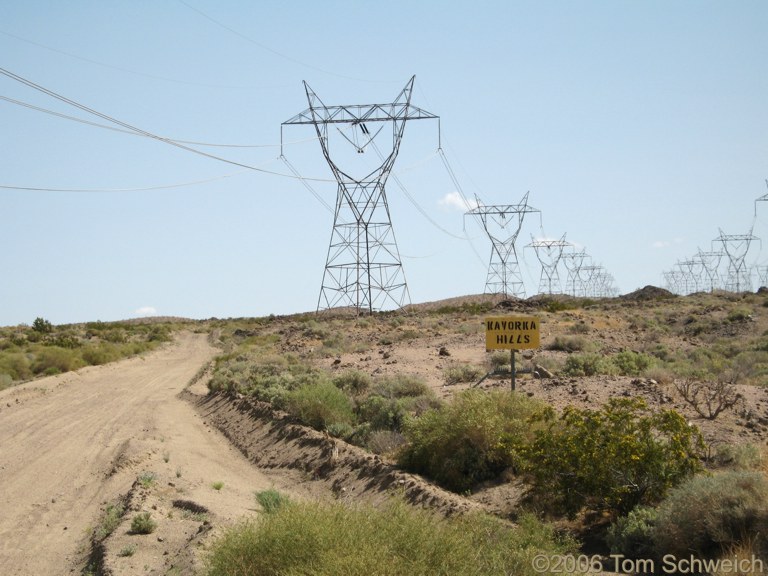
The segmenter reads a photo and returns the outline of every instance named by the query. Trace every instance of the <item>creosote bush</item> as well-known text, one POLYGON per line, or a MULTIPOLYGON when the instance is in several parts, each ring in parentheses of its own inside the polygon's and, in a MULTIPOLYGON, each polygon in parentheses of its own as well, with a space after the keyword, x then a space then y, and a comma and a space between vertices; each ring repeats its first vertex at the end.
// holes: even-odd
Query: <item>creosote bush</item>
POLYGON ((470 489, 479 482, 493 478, 506 469, 520 465, 519 450, 532 439, 536 425, 531 425, 530 418, 545 407, 542 403, 524 395, 505 392, 488 393, 476 390, 467 390, 456 396, 453 401, 438 408, 426 411, 419 417, 407 421, 404 431, 407 441, 398 458, 400 465, 409 470, 427 475, 445 488, 459 492, 470 489))
POLYGON ((534 441, 523 449, 527 473, 532 485, 532 495, 540 505, 550 508, 552 512, 573 516, 584 508, 600 511, 605 510, 621 515, 640 504, 655 504, 661 500, 668 489, 678 484, 701 469, 700 457, 703 450, 703 440, 697 428, 690 426, 680 414, 673 410, 651 412, 642 399, 613 399, 599 410, 579 409, 569 405, 558 418, 551 409, 541 412, 540 419, 547 426, 536 432, 534 441))

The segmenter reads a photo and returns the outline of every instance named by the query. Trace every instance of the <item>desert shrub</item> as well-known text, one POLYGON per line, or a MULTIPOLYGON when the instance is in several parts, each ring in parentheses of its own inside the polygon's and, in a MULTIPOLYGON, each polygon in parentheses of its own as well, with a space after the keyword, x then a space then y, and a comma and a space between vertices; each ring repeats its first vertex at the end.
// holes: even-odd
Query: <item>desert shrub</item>
POLYGON ((570 354, 566 360, 563 373, 568 376, 590 376, 610 373, 612 369, 611 363, 600 354, 592 353, 570 354))
POLYGON ((290 393, 298 388, 323 383, 329 383, 328 374, 309 365, 292 355, 269 355, 233 354, 217 358, 214 366, 213 375, 208 385, 212 391, 235 391, 252 396, 259 400, 273 404, 277 408, 284 410, 290 393))
POLYGON ((286 409, 304 423, 317 429, 321 430, 332 424, 346 423, 352 425, 356 419, 351 401, 344 392, 340 390, 330 382, 324 381, 313 384, 307 384, 289 392, 286 398, 286 409))
POLYGON ((738 307, 740 308, 735 308, 729 311, 726 318, 728 322, 734 323, 747 321, 752 318, 752 310, 745 308, 738 307))
POLYGON ((652 558, 655 552, 654 543, 654 532, 658 513, 656 508, 640 506, 630 511, 626 516, 619 517, 607 530, 605 540, 612 554, 641 559, 652 558))
POLYGON ((598 410, 578 409, 569 405, 557 419, 550 410, 543 412, 541 417, 548 426, 536 432, 535 440, 522 450, 532 487, 532 497, 555 512, 573 516, 583 508, 625 514, 637 505, 657 503, 668 490, 701 468, 699 457, 703 448, 703 441, 697 428, 689 426, 685 419, 674 410, 650 412, 643 399, 614 399, 598 410))
POLYGON ((152 518, 150 512, 143 512, 134 516, 131 522, 131 533, 136 534, 151 534, 157 527, 157 523, 152 518))
POLYGON ((352 437, 354 435, 356 428, 352 424, 345 422, 329 423, 325 428, 325 429, 329 435, 335 438, 347 439, 352 437))
POLYGON ((401 431, 406 418, 407 414, 406 404, 399 399, 393 398, 387 398, 380 396, 370 396, 357 407, 357 413, 360 420, 369 423, 373 430, 384 430, 401 431))
POLYGON ((0 372, 0 390, 2 390, 6 388, 11 386, 13 382, 13 380, 9 374, 0 372))
POLYGON ((16 381, 29 379, 33 377, 33 374, 28 356, 21 352, 13 352, 0 355, 0 373, 8 374, 12 380, 16 381))
POLYGON ((507 574, 533 576, 532 559, 537 554, 565 554, 576 550, 574 542, 557 537, 551 527, 530 516, 522 516, 519 527, 512 527, 490 516, 477 513, 447 519, 437 518, 427 510, 411 507, 397 501, 375 508, 363 505, 352 507, 337 503, 327 504, 307 502, 282 506, 273 513, 261 516, 257 522, 246 522, 228 531, 212 544, 206 563, 206 576, 245 576, 255 574, 266 576, 294 574, 365 576, 376 574, 411 576, 415 574, 449 574, 459 576, 477 576, 507 574))
POLYGON ((111 343, 100 343, 100 344, 83 349, 81 353, 82 359, 89 365, 100 365, 115 361, 120 359, 121 355, 118 347, 111 343))
POLYGON ((569 335, 565 336, 556 336, 551 344, 546 349, 557 351, 572 352, 583 351, 589 348, 589 344, 586 338, 580 335, 569 335))
POLYGON ((273 488, 268 490, 260 491, 255 493, 255 499, 265 513, 270 514, 275 513, 290 502, 289 498, 273 488))
POLYGON ((444 369, 443 376, 447 384, 451 385, 453 384, 462 383, 475 382, 484 376, 485 372, 482 368, 469 364, 454 364, 444 369))
POLYGON ((751 443, 745 444, 724 444, 717 447, 712 457, 712 464, 717 467, 722 467, 737 470, 758 470, 764 467, 766 462, 766 453, 762 446, 751 443))
POLYGON ((638 376, 653 365, 653 361, 652 357, 646 354, 625 350, 616 354, 611 357, 611 363, 617 368, 619 375, 632 376, 638 376))
POLYGON ((496 370, 502 367, 510 365, 511 361, 510 355, 508 352, 500 351, 496 351, 491 354, 488 361, 490 366, 491 370, 496 370))
POLYGON ((371 394, 389 398, 415 397, 422 396, 430 392, 429 386, 418 376, 405 374, 396 374, 398 375, 387 376, 377 379, 371 389, 371 394))
POLYGON ((575 323, 568 328, 568 331, 573 334, 582 334, 580 335, 588 334, 591 330, 589 326, 582 320, 575 323))
POLYGON ((530 439, 534 428, 528 420, 532 415, 543 409, 544 405, 540 402, 524 395, 501 392, 487 393, 476 390, 467 390, 455 397, 453 401, 439 408, 426 411, 419 417, 407 421, 404 432, 408 442, 398 457, 400 465, 409 470, 427 475, 446 488, 459 492, 469 489, 479 482, 495 477, 504 470, 518 463, 518 450, 530 439))
POLYGON ((55 374, 76 369, 83 365, 81 360, 78 355, 71 350, 54 346, 40 348, 35 354, 35 358, 32 362, 31 369, 34 374, 55 374))
POLYGON ((644 371, 643 375, 648 378, 655 381, 659 384, 665 385, 673 383, 674 379, 674 374, 669 368, 659 365, 654 365, 644 371))
POLYGON ((333 379, 333 383, 340 389, 355 395, 362 394, 370 388, 372 382, 371 378, 367 373, 357 370, 348 370, 337 375, 333 379))
POLYGON ((390 430, 375 430, 370 433, 366 443, 367 448, 372 452, 379 455, 391 453, 403 446, 405 442, 405 437, 401 433, 390 430))
POLYGON ((115 531, 119 525, 125 512, 125 508, 122 502, 119 502, 107 505, 105 512, 98 526, 94 529, 93 536, 94 540, 99 541, 104 539, 115 531))
POLYGON ((681 558, 692 553, 706 557, 713 557, 725 551, 731 546, 747 541, 752 535, 759 534, 764 544, 768 527, 768 480, 762 473, 751 471, 728 471, 709 475, 696 476, 672 490, 659 507, 654 538, 657 551, 661 554, 674 554, 681 558))

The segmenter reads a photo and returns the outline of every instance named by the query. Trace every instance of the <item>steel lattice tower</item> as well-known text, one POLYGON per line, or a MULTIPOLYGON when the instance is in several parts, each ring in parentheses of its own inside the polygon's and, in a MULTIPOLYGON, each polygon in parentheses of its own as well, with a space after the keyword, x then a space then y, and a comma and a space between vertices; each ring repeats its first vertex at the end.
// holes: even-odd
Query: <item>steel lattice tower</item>
POLYGON ((713 292, 718 288, 720 283, 718 271, 722 257, 725 254, 721 251, 715 251, 703 252, 700 248, 694 258, 700 261, 704 269, 709 285, 709 291, 713 292))
POLYGON ((411 302, 393 230, 385 189, 385 185, 398 154, 406 122, 419 119, 435 119, 439 117, 410 104, 415 75, 392 103, 385 104, 326 106, 304 81, 309 108, 287 121, 282 125, 309 124, 314 126, 321 145, 323 154, 338 184, 333 227, 317 310, 345 306, 370 312, 392 305, 399 308, 411 302), (346 124, 352 131, 352 138, 339 131, 361 154, 387 124, 392 126, 392 149, 376 168, 361 178, 356 178, 340 167, 331 157, 329 146, 329 126, 346 124), (366 127, 370 123, 382 123, 382 127, 373 132, 366 127))
POLYGON ((526 193, 520 203, 515 205, 500 205, 488 206, 480 205, 465 213, 474 217, 480 222, 492 243, 492 247, 486 284, 485 293, 510 295, 525 298, 525 289, 515 247, 515 243, 522 227, 525 214, 540 211, 526 204, 529 193, 526 193))
POLYGON ((575 296, 579 296, 583 287, 581 277, 581 269, 584 264, 585 259, 589 258, 584 248, 579 252, 565 252, 562 257, 564 264, 568 273, 566 281, 566 293, 575 296))
POLYGON ((536 239, 532 237, 532 241, 527 247, 533 248, 542 267, 538 291, 541 294, 547 294, 551 295, 557 293, 561 290, 560 279, 558 271, 558 266, 563 255, 564 248, 571 245, 565 239, 565 233, 561 238, 556 240, 546 239, 536 239))
POLYGON ((738 292, 751 290, 751 272, 748 268, 745 263, 746 256, 749 250, 751 242, 759 239, 750 232, 744 235, 726 235, 720 229, 720 236, 714 240, 723 244, 724 253, 729 257, 728 275, 725 286, 726 291, 738 292))

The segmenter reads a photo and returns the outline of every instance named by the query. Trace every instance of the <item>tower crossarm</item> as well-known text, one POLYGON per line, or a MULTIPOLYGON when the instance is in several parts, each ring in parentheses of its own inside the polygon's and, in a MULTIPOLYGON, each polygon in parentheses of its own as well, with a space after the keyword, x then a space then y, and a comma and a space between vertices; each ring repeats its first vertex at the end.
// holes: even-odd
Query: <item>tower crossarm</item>
POLYGON ((310 97, 309 99, 310 107, 288 120, 282 123, 283 125, 302 124, 360 124, 368 122, 383 122, 428 119, 439 119, 439 116, 426 111, 410 103, 410 96, 415 78, 414 75, 394 102, 383 104, 344 105, 328 106, 324 105, 305 82, 305 89, 310 97))
POLYGON ((281 124, 283 125, 302 124, 339 124, 344 123, 355 124, 369 122, 381 122, 406 120, 439 119, 437 115, 433 114, 411 104, 394 105, 390 104, 373 104, 369 105, 348 105, 342 106, 312 107, 307 109, 281 124))

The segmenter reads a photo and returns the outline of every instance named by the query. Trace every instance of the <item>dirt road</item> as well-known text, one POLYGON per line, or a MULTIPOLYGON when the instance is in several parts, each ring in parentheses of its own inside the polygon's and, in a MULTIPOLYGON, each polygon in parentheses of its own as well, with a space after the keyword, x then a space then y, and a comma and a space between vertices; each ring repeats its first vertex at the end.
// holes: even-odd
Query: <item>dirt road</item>
MULTIPOLYGON (((39 380, 0 392, 0 564, 5 575, 68 574, 78 571, 88 553, 88 537, 107 503, 128 492, 139 474, 152 473, 158 485, 212 508, 235 519, 254 506, 253 490, 273 486, 273 482, 254 468, 217 432, 206 426, 189 404, 177 397, 197 371, 216 353, 203 334, 181 334, 176 342, 147 356, 39 380), (223 483, 218 489, 211 488, 213 483, 223 483)), ((150 561, 147 555, 160 554, 135 536, 130 546, 139 553, 125 556, 125 573, 139 573, 150 561)))

